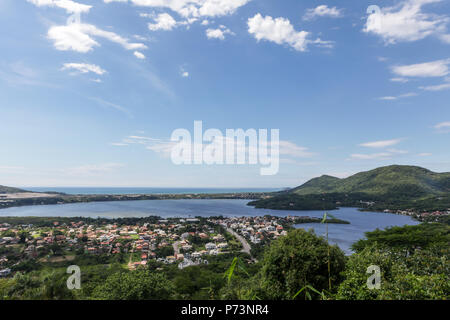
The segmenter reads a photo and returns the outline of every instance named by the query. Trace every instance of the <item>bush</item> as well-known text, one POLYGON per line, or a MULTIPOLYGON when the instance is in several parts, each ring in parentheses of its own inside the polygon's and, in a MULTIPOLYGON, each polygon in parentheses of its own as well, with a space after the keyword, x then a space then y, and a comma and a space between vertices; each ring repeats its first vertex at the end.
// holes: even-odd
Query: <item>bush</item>
POLYGON ((153 273, 147 270, 137 270, 133 272, 117 272, 108 277, 105 283, 94 290, 93 297, 97 299, 114 300, 166 300, 171 298, 174 290, 173 285, 163 274, 157 273, 153 273))
MULTIPOLYGON (((262 292, 258 295, 260 298, 275 299, 292 299, 299 290, 307 285, 314 287, 318 291, 328 290, 328 248, 330 253, 330 274, 331 282, 334 287, 341 281, 340 273, 344 270, 345 264, 345 257, 343 252, 336 246, 329 246, 323 238, 316 236, 312 230, 308 231, 301 229, 290 231, 287 236, 280 238, 272 243, 269 249, 265 252, 260 276, 262 292)), ((298 298, 303 298, 305 295, 299 295, 298 298)))

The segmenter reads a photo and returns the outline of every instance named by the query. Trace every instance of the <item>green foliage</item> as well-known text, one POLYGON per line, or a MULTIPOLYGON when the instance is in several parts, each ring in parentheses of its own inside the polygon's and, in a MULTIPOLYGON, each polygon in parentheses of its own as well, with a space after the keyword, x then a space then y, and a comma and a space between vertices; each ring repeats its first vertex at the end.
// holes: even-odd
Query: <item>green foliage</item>
POLYGON ((263 208, 287 210, 329 210, 341 207, 360 207, 372 210, 382 210, 387 208, 393 210, 405 210, 413 208, 420 211, 435 210, 447 210, 450 206, 450 173, 435 173, 423 168, 412 166, 403 166, 393 165, 359 173, 344 179, 340 179, 328 176, 315 178, 296 188, 286 191, 275 193, 273 197, 250 202, 249 204, 258 208, 263 208), (370 206, 362 202, 371 202, 370 206))
POLYGON ((133 272, 117 272, 109 276, 106 280, 104 284, 96 288, 93 293, 93 298, 97 299, 116 300, 166 300, 171 298, 174 290, 173 283, 167 279, 164 274, 151 272, 147 270, 138 270, 133 272))
POLYGON ((332 284, 336 285, 341 281, 340 272, 344 271, 345 261, 345 257, 343 252, 336 246, 329 246, 323 238, 316 236, 312 230, 308 231, 301 229, 290 231, 287 236, 280 238, 272 243, 269 249, 265 254, 260 275, 262 293, 260 294, 263 298, 274 299, 291 299, 302 288, 309 285, 319 291, 328 290, 328 262, 330 259, 330 275, 332 284), (330 249, 329 258, 328 257, 328 248, 330 249))
POLYGON ((300 195, 328 193, 353 193, 358 192, 370 194, 383 194, 392 193, 408 195, 415 197, 425 194, 440 194, 450 191, 450 173, 436 173, 420 167, 412 166, 407 166, 393 165, 375 169, 365 172, 361 172, 344 179, 340 179, 328 176, 324 176, 310 180, 301 186, 292 190, 292 192, 300 195))
POLYGON ((382 230, 377 229, 374 231, 366 233, 366 239, 362 239, 353 244, 352 249, 358 252, 362 251, 366 247, 375 244, 382 247, 402 249, 410 253, 419 248, 424 249, 437 245, 441 245, 445 246, 450 244, 450 226, 448 225, 432 223, 422 223, 422 224, 411 226, 393 227, 382 230))
POLYGON ((340 285, 335 298, 349 300, 388 299, 448 299, 450 294, 450 278, 449 251, 448 247, 442 248, 435 247, 427 250, 419 250, 413 254, 405 256, 404 251, 393 250, 374 246, 367 246, 360 252, 355 254, 350 257, 344 274, 345 279, 340 285), (367 269, 371 265, 376 265, 380 267, 381 271, 381 289, 369 289, 367 286, 367 278, 371 275, 366 273, 367 269))
POLYGON ((163 247, 159 248, 158 248, 154 251, 157 257, 162 257, 164 258, 168 256, 173 256, 174 254, 174 250, 172 246, 170 245, 166 246, 163 247))
POLYGON ((173 280, 175 287, 176 294, 175 298, 180 299, 187 299, 191 300, 202 299, 215 299, 219 296, 219 291, 223 286, 225 282, 220 274, 202 266, 192 266, 179 271, 173 280))

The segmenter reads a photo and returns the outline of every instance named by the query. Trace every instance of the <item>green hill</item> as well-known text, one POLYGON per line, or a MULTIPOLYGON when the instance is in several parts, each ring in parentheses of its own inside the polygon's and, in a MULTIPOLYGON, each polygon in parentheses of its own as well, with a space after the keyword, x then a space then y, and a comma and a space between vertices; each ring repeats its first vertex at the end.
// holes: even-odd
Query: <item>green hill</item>
POLYGON ((387 195, 391 193, 414 197, 429 195, 439 195, 450 191, 450 172, 444 173, 436 173, 424 168, 413 166, 409 166, 392 165, 364 172, 361 172, 344 179, 341 179, 325 175, 318 178, 315 178, 296 188, 290 190, 290 192, 301 195, 329 193, 364 193, 374 195, 387 195))
POLYGON ((450 206, 450 173, 436 173, 424 168, 413 166, 392 165, 358 173, 347 178, 341 179, 326 175, 312 179, 300 186, 286 191, 275 193, 272 197, 251 202, 248 204, 260 208, 291 210, 325 210, 334 209, 340 206, 353 206, 373 210, 391 209, 396 210, 402 209, 433 210, 447 210, 450 206))
POLYGON ((9 187, 0 185, 0 194, 10 193, 25 192, 27 191, 17 188, 9 187))

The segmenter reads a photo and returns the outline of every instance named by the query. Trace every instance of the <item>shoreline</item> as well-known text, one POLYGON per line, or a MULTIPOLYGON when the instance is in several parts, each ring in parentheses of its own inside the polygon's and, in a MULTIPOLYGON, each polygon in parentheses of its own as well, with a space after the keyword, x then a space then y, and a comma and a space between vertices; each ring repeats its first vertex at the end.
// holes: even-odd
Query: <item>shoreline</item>
MULTIPOLYGON (((205 193, 145 194, 72 194, 45 192, 27 192, 23 192, 4 194, 0 194, 0 213, 4 209, 16 207, 24 207, 46 205, 54 205, 97 202, 129 201, 150 200, 245 200, 254 201, 271 198, 278 192, 247 192, 225 193, 205 193)), ((391 214, 408 216, 417 221, 423 221, 425 217, 430 215, 430 213, 419 212, 413 209, 407 210, 395 210, 387 208, 383 210, 367 207, 356 207, 359 211, 374 212, 382 212, 391 214)), ((296 209, 292 208, 288 209, 282 208, 278 209, 259 207, 249 204, 248 205, 256 209, 281 210, 298 212, 309 211, 330 211, 325 209, 312 208, 304 209, 296 209)), ((439 212, 439 215, 448 215, 448 212, 439 212)), ((339 206, 331 210, 339 210, 339 206)))

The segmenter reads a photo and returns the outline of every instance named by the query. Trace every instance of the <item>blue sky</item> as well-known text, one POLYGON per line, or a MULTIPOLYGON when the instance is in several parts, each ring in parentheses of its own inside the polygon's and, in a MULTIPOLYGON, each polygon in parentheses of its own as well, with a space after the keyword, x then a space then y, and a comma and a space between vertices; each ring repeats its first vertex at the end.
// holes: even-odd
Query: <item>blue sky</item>
POLYGON ((360 171, 391 164, 420 165, 437 172, 450 171, 450 3, 446 0, 371 1, 176 0, 1 0, 0 5, 0 184, 18 186, 131 186, 176 187, 292 187, 323 173, 343 177, 360 171), (275 176, 260 176, 259 165, 174 165, 165 151, 172 132, 179 127, 193 131, 193 120, 202 120, 205 128, 279 129, 282 142, 280 171, 275 176), (366 12, 371 4, 379 5, 379 11, 366 12), (67 21, 79 12, 80 20, 67 21))

